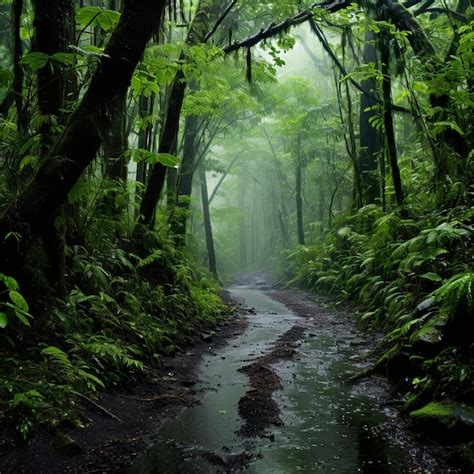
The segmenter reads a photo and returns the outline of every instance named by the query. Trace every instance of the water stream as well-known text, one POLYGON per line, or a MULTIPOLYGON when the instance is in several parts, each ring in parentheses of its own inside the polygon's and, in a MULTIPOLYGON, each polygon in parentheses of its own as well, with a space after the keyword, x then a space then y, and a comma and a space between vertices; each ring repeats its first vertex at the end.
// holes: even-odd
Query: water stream
POLYGON ((284 388, 276 393, 275 397, 281 409, 284 426, 273 429, 274 440, 261 439, 243 440, 237 433, 242 424, 237 408, 239 400, 247 390, 247 377, 237 370, 249 361, 265 352, 277 338, 296 324, 311 325, 283 305, 273 300, 262 291, 249 287, 231 287, 232 296, 244 302, 246 306, 255 308, 255 314, 248 317, 249 325, 244 333, 231 341, 229 345, 216 353, 211 353, 204 359, 199 389, 205 394, 200 404, 184 409, 175 419, 170 421, 156 434, 153 444, 146 454, 137 459, 128 473, 198 473, 225 472, 222 468, 210 464, 202 453, 214 453, 225 461, 242 452, 254 454, 245 472, 271 474, 301 472, 307 473, 320 472, 352 473, 357 472, 390 473, 453 472, 439 462, 426 447, 420 447, 403 427, 392 408, 381 408, 381 402, 390 398, 384 383, 353 386, 346 384, 347 377, 362 369, 349 359, 354 353, 354 329, 337 314, 332 315, 327 324, 308 330, 300 348, 300 355, 296 360, 284 361, 273 366, 283 381, 284 388))

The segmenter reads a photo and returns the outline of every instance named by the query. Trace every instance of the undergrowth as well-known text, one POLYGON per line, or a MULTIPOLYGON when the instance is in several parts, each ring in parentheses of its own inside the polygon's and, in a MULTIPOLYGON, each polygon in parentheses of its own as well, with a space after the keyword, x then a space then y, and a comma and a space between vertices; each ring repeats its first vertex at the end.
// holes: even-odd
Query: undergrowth
MULTIPOLYGON (((155 251, 147 254, 142 258, 130 251, 130 242, 104 237, 114 234, 109 230, 91 228, 85 243, 67 248, 67 287, 64 295, 41 300, 41 305, 30 310, 15 280, 3 275, 0 284, 10 295, 1 319, 0 342, 3 347, 0 363, 0 422, 4 428, 14 426, 25 439, 36 426, 44 424, 56 427, 67 421, 81 427, 84 421, 74 406, 78 395, 85 395, 138 379, 146 369, 157 363, 163 355, 172 355, 184 345, 201 326, 214 326, 226 309, 218 295, 219 287, 208 275, 196 267, 188 256, 160 235, 150 233, 146 238, 153 240, 155 251)), ((36 292, 45 287, 45 282, 38 279, 36 292)))
POLYGON ((407 396, 408 407, 412 408, 430 399, 452 398, 469 401, 474 394, 473 377, 473 360, 474 350, 473 337, 474 297, 473 232, 474 209, 467 204, 454 206, 447 211, 418 212, 417 219, 395 212, 385 213, 375 205, 366 206, 354 214, 340 220, 321 242, 311 246, 300 246, 287 255, 288 266, 285 278, 292 283, 313 290, 330 294, 341 300, 354 302, 363 308, 359 316, 365 326, 374 329, 383 329, 386 335, 378 350, 380 358, 374 368, 387 370, 388 375, 408 382, 403 390, 407 396))

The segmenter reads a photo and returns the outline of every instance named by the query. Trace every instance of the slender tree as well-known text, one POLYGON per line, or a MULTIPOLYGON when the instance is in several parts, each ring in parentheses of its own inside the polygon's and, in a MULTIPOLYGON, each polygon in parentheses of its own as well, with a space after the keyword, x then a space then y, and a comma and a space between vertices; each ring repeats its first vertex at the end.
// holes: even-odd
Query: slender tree
POLYGON ((201 188, 202 207, 203 211, 204 222, 206 238, 206 243, 208 254, 208 260, 209 270, 217 279, 217 268, 216 259, 212 229, 212 223, 210 213, 206 172, 204 161, 199 166, 199 173, 201 188))

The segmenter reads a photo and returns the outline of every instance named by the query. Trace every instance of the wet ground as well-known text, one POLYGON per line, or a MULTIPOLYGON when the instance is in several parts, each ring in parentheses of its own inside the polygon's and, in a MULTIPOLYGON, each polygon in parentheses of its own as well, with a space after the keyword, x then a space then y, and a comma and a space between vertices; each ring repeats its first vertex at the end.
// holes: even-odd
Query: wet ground
POLYGON ((24 447, 6 456, 0 464, 0 472, 50 474, 69 472, 85 473, 122 472, 135 474, 158 473, 197 473, 240 472, 276 474, 281 473, 441 473, 458 472, 445 463, 444 450, 416 436, 396 410, 396 398, 384 378, 365 379, 354 385, 347 381, 368 367, 371 362, 364 357, 376 343, 375 336, 360 334, 353 324, 355 318, 350 311, 333 311, 310 295, 292 289, 272 289, 264 277, 243 278, 230 289, 231 301, 239 300, 241 304, 236 315, 230 315, 212 332, 204 328, 186 349, 149 370, 144 379, 114 392, 105 393, 96 398, 100 405, 120 421, 86 403, 80 407, 89 423, 85 429, 64 429, 76 447, 74 455, 63 456, 54 449, 55 432, 41 431, 24 447))
POLYGON ((144 473, 246 472, 253 473, 333 472, 414 473, 457 472, 444 463, 442 450, 415 437, 393 407, 388 385, 383 379, 366 380, 355 385, 348 383, 348 379, 365 369, 369 363, 363 357, 371 346, 354 327, 346 314, 329 310, 306 295, 290 290, 271 291, 262 279, 230 288, 231 296, 252 309, 246 331, 228 346, 205 357, 197 390, 203 393, 201 403, 185 409, 157 433, 149 450, 126 471, 135 474, 144 473))

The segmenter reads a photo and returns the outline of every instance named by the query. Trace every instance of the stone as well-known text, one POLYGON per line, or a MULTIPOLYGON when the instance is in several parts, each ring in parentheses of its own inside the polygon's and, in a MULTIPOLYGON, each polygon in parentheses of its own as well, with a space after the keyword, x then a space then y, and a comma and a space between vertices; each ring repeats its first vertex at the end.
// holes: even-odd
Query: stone
POLYGON ((446 440, 452 442, 459 442, 463 440, 471 440, 474 435, 474 406, 466 403, 454 402, 430 402, 421 408, 410 413, 410 417, 417 427, 428 434, 431 437, 446 440))
POLYGON ((51 441, 50 445, 53 450, 58 454, 62 456, 73 456, 83 454, 84 450, 69 436, 63 433, 57 433, 51 441))

